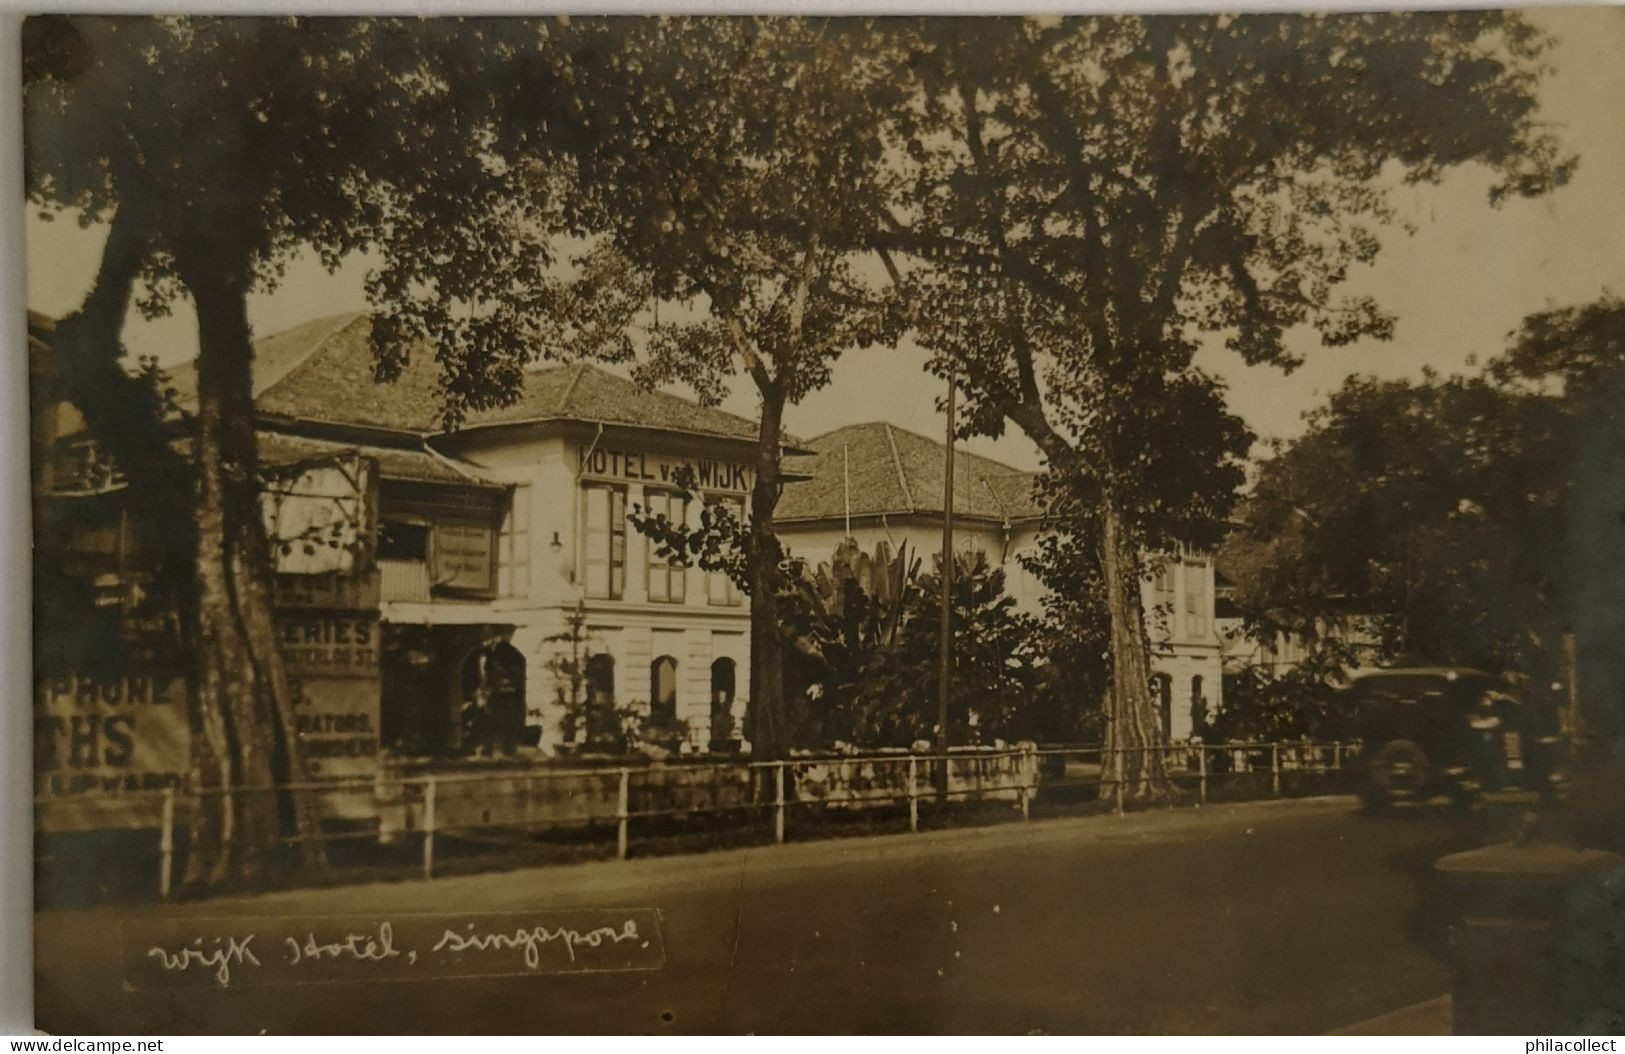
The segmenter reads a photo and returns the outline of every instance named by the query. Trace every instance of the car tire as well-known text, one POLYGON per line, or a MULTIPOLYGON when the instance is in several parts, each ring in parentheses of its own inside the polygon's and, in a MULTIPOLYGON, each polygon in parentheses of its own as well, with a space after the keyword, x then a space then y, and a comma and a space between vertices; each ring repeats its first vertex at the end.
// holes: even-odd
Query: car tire
POLYGON ((1370 760, 1367 766, 1366 781, 1373 794, 1380 793, 1384 801, 1405 800, 1416 800, 1424 798, 1432 783, 1429 759, 1420 746, 1411 740, 1397 739, 1384 744, 1370 760))
POLYGON ((1361 804, 1361 813, 1366 816, 1377 817, 1392 815, 1394 808, 1392 800, 1382 788, 1367 781, 1362 783, 1358 791, 1361 804))
POLYGON ((1477 803, 1478 796, 1474 789, 1459 783, 1455 783, 1450 786, 1448 794, 1452 812, 1458 815, 1464 816, 1471 815, 1477 803))

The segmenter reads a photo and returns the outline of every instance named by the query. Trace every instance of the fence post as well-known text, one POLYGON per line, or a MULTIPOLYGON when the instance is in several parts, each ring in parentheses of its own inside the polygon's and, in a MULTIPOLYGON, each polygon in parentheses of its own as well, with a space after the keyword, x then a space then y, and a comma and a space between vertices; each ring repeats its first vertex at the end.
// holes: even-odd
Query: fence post
POLYGON ((1123 751, 1122 747, 1115 747, 1113 753, 1113 771, 1115 810, 1116 814, 1120 816, 1124 814, 1124 774, 1123 751))
POLYGON ((1033 747, 1023 744, 1018 763, 1018 790, 1019 810, 1024 821, 1030 819, 1029 794, 1028 784, 1030 772, 1034 771, 1031 762, 1033 758, 1033 747))
POLYGON ((436 829, 436 807, 437 789, 435 776, 425 777, 424 786, 422 869, 424 879, 428 880, 433 878, 436 829))
POLYGON ((1332 767, 1335 772, 1342 769, 1342 744, 1340 740, 1333 743, 1333 762, 1332 767))
POLYGON ((1199 800, 1201 804, 1207 804, 1208 788, 1208 776, 1205 744, 1197 744, 1199 779, 1199 800))
POLYGON ((1271 770, 1272 778, 1271 783, 1273 796, 1280 796, 1280 770, 1279 743, 1271 743, 1271 770))
POLYGON ((160 855, 159 884, 159 895, 161 899, 168 899, 171 894, 174 844, 174 816, 175 796, 173 787, 166 787, 163 792, 161 808, 159 849, 160 855))
POLYGON ((774 831, 775 843, 782 844, 785 840, 785 793, 784 770, 785 762, 777 760, 774 764, 775 788, 775 816, 774 831))
POLYGON ((622 766, 618 771, 618 791, 616 817, 617 821, 617 858, 623 860, 628 858, 629 821, 629 791, 630 769, 622 766))
POLYGON ((919 816, 918 805, 917 758, 911 753, 908 759, 907 786, 907 792, 909 815, 909 825, 911 833, 917 833, 919 816))

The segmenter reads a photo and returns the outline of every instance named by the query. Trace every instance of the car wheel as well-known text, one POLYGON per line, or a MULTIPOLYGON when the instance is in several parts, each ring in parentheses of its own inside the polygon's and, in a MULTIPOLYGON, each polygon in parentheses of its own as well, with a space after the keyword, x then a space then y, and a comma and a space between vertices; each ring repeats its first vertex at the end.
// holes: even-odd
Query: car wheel
POLYGON ((1426 754, 1415 742, 1407 740, 1394 740, 1384 745, 1369 762, 1366 779, 1373 789, 1379 789, 1386 799, 1413 799, 1422 796, 1431 783, 1429 764, 1426 754))
POLYGON ((1449 789, 1449 798, 1452 811, 1459 815, 1470 815, 1475 807, 1478 795, 1473 788, 1459 783, 1453 783, 1449 789))
POLYGON ((1384 816, 1390 814, 1393 810, 1393 802, 1385 790, 1366 779, 1360 786, 1358 792, 1361 804, 1361 812, 1368 816, 1384 816))

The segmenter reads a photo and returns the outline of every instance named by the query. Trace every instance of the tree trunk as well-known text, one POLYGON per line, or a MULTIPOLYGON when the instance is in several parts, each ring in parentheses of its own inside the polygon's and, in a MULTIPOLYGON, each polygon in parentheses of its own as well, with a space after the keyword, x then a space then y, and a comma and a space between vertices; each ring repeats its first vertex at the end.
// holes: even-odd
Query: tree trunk
MULTIPOLYGON (((1106 696, 1106 752, 1103 758, 1108 778, 1114 777, 1120 762, 1125 799, 1145 801, 1174 796, 1175 790, 1166 772, 1161 725, 1149 688, 1150 674, 1139 579, 1139 556, 1122 523, 1121 515, 1108 488, 1103 495, 1101 514, 1101 558, 1110 622, 1111 684, 1106 696)), ((1102 796, 1111 797, 1117 792, 1113 783, 1102 783, 1102 796)))
POLYGON ((196 503, 197 698, 207 745, 224 742, 230 763, 199 773, 219 791, 203 802, 186 879, 214 884, 235 879, 252 882, 290 822, 307 866, 322 868, 318 804, 303 792, 284 796, 268 789, 273 783, 304 782, 305 776, 292 710, 292 694, 276 638, 272 610, 270 553, 262 516, 252 400, 252 345, 246 310, 247 282, 222 271, 215 259, 184 270, 182 276, 195 301, 199 326, 198 401, 194 445, 197 486, 196 503))
MULTIPOLYGON (((184 612, 190 604, 191 567, 196 542, 190 513, 191 473, 184 457, 172 447, 163 417, 163 405, 152 382, 125 370, 120 336, 132 293, 149 251, 139 215, 127 206, 114 216, 93 287, 78 310, 62 319, 53 332, 51 370, 58 388, 35 397, 65 398, 82 413, 89 434, 111 458, 128 483, 124 493, 125 509, 143 527, 142 544, 151 547, 153 582, 160 601, 184 612)), ((183 648, 191 639, 182 634, 183 648)))
POLYGON ((755 479, 751 495, 749 567, 750 586, 751 671, 746 730, 754 760, 778 760, 787 756, 790 745, 790 731, 783 686, 783 650, 778 601, 782 551, 773 526, 774 511, 782 488, 781 467, 782 420, 785 398, 782 386, 772 385, 762 392, 762 409, 757 448, 755 479))
MULTIPOLYGON (((1109 617, 1110 682, 1104 695, 1104 737, 1102 797, 1115 797, 1116 764, 1121 761, 1125 798, 1143 801, 1174 797, 1177 791, 1167 776, 1160 719, 1149 689, 1150 671, 1144 612, 1139 583, 1140 557, 1136 543, 1127 531, 1110 485, 1102 485, 1099 501, 1100 560, 1109 617)), ((1068 471, 1080 461, 1077 450, 1051 426, 1036 403, 1006 403, 1004 413, 1043 451, 1054 471, 1068 471)))
MULTIPOLYGON (((60 394, 79 409, 93 438, 107 451, 127 481, 128 510, 153 546, 156 603, 177 611, 181 654, 196 655, 199 651, 195 572, 198 524, 193 516, 192 469, 170 443, 162 418, 163 408, 151 385, 125 371, 120 336, 131 296, 149 250, 142 224, 147 220, 140 203, 126 202, 114 216, 94 284, 79 310, 63 319, 53 334, 53 372, 62 386, 60 394)), ((222 715, 200 708, 195 663, 187 672, 191 780, 196 787, 224 787, 230 746, 222 715)), ((196 851, 189 858, 187 880, 207 879, 232 833, 222 808, 197 809, 191 819, 191 842, 196 851)))
POLYGON ((148 247, 137 218, 125 207, 113 219, 93 287, 78 310, 62 319, 52 337, 52 371, 60 385, 60 393, 80 411, 90 434, 111 457, 129 483, 128 494, 136 515, 151 517, 160 560, 180 556, 189 562, 191 529, 186 506, 191 484, 184 460, 169 444, 162 422, 162 407, 153 386, 123 368, 120 336, 135 283, 145 263, 148 247))

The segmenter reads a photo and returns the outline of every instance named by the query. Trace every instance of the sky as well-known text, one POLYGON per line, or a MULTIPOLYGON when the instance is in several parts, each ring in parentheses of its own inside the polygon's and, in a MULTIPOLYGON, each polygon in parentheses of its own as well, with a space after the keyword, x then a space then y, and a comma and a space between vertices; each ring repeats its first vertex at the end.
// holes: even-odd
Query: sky
MULTIPOLYGON (((1440 186, 1396 190, 1399 211, 1420 228, 1414 235, 1391 230, 1374 265, 1354 272, 1345 291, 1372 295, 1398 318, 1393 339, 1323 349, 1312 331, 1293 332, 1288 342, 1307 362, 1289 376, 1272 367, 1248 367, 1220 347, 1203 351, 1197 362, 1227 384, 1229 404, 1259 436, 1289 438, 1301 431, 1303 416, 1353 372, 1389 378, 1418 377, 1425 365, 1450 374, 1498 352, 1524 315, 1552 306, 1584 302, 1610 291, 1625 295, 1625 71, 1625 7, 1535 8, 1528 17, 1558 38, 1551 59, 1555 69, 1541 87, 1542 116, 1556 124, 1566 144, 1581 157, 1571 184, 1543 198, 1488 205, 1489 173, 1473 167, 1451 173, 1440 186)), ((848 352, 837 364, 831 385, 788 410, 789 431, 804 438, 847 424, 881 419, 935 437, 944 432, 939 403, 944 383, 924 373, 925 354, 907 340, 897 348, 848 352)), ((92 281, 105 231, 63 219, 47 222, 32 211, 25 221, 28 307, 55 316, 75 308, 92 281)), ((365 261, 353 261, 332 275, 311 258, 293 262, 281 287, 251 299, 250 322, 262 336, 322 315, 364 309, 365 261)), ((196 325, 183 303, 172 317, 149 323, 132 312, 124 337, 130 351, 172 364, 196 355, 196 325)), ((1038 453, 1023 436, 967 440, 966 449, 1024 468, 1037 468, 1038 453)), ((754 417, 757 404, 747 382, 737 386, 724 408, 754 417)))

